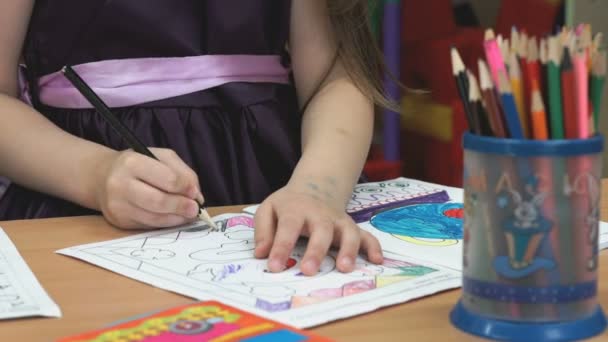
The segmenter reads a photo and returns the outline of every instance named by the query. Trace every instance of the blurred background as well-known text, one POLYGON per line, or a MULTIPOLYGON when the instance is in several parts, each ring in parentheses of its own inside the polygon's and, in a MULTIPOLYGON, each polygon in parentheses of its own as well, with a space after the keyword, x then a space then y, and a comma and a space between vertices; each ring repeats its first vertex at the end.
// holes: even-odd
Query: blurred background
MULTIPOLYGON (((400 91, 388 82, 389 93, 401 103, 401 111, 397 113, 386 112, 378 116, 377 130, 365 173, 371 181, 403 176, 454 186, 462 186, 462 158, 461 137, 466 128, 465 116, 452 74, 449 49, 452 45, 457 48, 466 66, 476 73, 478 58, 484 58, 483 44, 484 31, 489 28, 509 39, 512 26, 540 39, 565 25, 571 27, 581 23, 591 24, 592 31, 608 33, 608 21, 604 18, 608 11, 608 1, 603 0, 401 0, 384 0, 372 12, 372 23, 384 51, 389 68, 398 75, 399 79, 411 91, 400 91)), ((608 101, 603 101, 599 129, 604 135, 608 130, 608 101)), ((604 177, 608 168, 608 158, 604 157, 604 177)), ((604 86, 604 98, 608 95, 608 88, 604 86)))

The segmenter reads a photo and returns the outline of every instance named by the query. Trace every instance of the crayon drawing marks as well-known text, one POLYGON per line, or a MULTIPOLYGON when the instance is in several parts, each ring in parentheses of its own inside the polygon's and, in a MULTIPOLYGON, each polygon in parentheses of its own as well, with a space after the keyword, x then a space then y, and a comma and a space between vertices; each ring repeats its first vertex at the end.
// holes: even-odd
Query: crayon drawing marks
POLYGON ((252 217, 247 215, 236 215, 216 222, 220 228, 219 232, 189 227, 142 237, 136 237, 83 248, 81 252, 100 260, 105 264, 118 264, 148 279, 160 279, 165 286, 178 286, 189 293, 213 293, 214 296, 269 312, 278 312, 354 295, 420 277, 435 271, 434 269, 401 261, 387 259, 383 265, 372 265, 360 258, 356 260, 356 270, 348 274, 336 272, 336 251, 331 251, 321 262, 319 272, 314 276, 304 276, 300 270, 300 264, 306 249, 305 242, 299 241, 285 265, 285 270, 279 273, 268 272, 267 261, 254 258, 254 234, 252 217))
POLYGON ((462 221, 463 215, 463 205, 460 203, 425 203, 421 204, 415 204, 385 211, 373 216, 370 222, 373 227, 383 232, 390 234, 398 239, 420 245, 435 246, 447 246, 455 244, 463 237, 462 221))

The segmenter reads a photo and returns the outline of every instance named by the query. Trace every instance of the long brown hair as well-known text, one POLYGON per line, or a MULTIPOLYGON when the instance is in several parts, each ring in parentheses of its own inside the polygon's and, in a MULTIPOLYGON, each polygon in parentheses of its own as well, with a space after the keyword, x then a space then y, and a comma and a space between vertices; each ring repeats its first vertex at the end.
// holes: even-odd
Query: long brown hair
POLYGON ((326 0, 329 17, 338 49, 337 56, 343 64, 349 76, 358 88, 376 104, 385 108, 398 109, 397 104, 387 98, 383 86, 383 75, 387 72, 382 53, 371 30, 370 20, 370 9, 378 5, 379 1, 357 0, 326 0))

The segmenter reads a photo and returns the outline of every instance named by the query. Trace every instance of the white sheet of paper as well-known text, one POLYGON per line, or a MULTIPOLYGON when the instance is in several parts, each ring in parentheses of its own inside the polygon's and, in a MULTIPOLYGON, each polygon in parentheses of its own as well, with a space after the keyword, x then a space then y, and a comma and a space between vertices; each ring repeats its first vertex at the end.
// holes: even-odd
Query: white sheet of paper
POLYGON ((59 308, 47 294, 20 255, 10 239, 0 227, 0 319, 7 319, 34 316, 61 317, 61 313, 59 308))
POLYGON ((607 249, 608 249, 608 223, 604 222, 600 222, 599 231, 599 245, 600 250, 607 249))
POLYGON ((218 300, 265 317, 303 328, 372 311, 378 308, 403 302, 461 286, 461 276, 459 272, 416 259, 385 253, 386 261, 382 266, 370 264, 359 257, 355 272, 346 275, 335 270, 335 251, 323 260, 319 274, 312 277, 303 276, 299 270, 299 264, 304 252, 304 246, 299 243, 292 255, 285 271, 275 274, 266 271, 266 261, 253 258, 254 241, 252 216, 245 214, 226 214, 215 217, 214 221, 221 227, 221 232, 210 232, 207 226, 197 224, 165 231, 151 232, 115 240, 73 247, 56 252, 78 258, 118 273, 158 287, 201 300, 218 300))

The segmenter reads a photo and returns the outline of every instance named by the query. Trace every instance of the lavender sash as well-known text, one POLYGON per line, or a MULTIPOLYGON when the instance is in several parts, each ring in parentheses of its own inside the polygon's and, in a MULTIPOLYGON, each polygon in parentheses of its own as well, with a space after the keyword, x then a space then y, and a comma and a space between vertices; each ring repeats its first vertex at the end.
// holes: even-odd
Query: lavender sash
MULTIPOLYGON (((260 82, 285 84, 289 82, 289 70, 282 66, 279 56, 271 55, 206 55, 202 56, 161 58, 147 58, 112 60, 87 63, 72 67, 104 101, 110 107, 125 107, 187 94, 207 89, 231 82, 260 82)), ((50 106, 62 108, 93 108, 90 104, 59 71, 39 78, 39 98, 42 103, 50 106)), ((27 88, 22 87, 22 98, 27 101, 27 88)))

